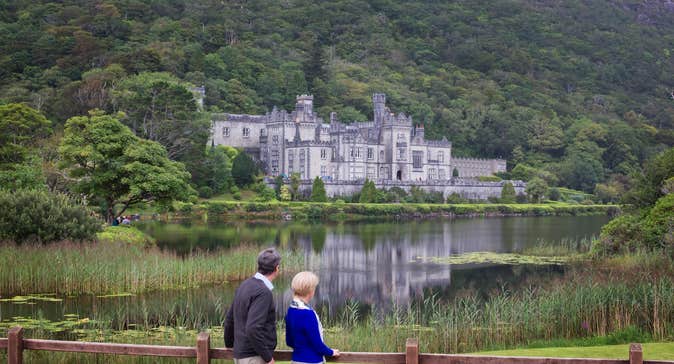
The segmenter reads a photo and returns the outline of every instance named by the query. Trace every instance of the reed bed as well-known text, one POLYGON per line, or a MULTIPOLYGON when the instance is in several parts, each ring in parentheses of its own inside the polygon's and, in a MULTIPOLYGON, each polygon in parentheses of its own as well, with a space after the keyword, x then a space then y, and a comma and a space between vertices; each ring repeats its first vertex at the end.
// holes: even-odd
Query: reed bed
MULTIPOLYGON (((21 295, 39 293, 52 293, 60 295, 138 293, 157 290, 193 287, 243 279, 255 272, 256 257, 259 251, 259 247, 240 247, 229 250, 197 251, 184 256, 154 247, 144 247, 120 243, 83 243, 64 242, 47 246, 41 245, 17 245, 9 243, 0 246, 0 298, 7 298, 11 295, 21 295)), ((284 252, 285 265, 289 267, 300 266, 298 257, 290 252, 284 252)))
MULTIPOLYGON (((425 352, 456 353, 525 346, 532 342, 609 336, 624 332, 633 332, 624 340, 633 340, 635 335, 655 341, 674 338, 674 284, 671 279, 660 279, 652 282, 645 281, 634 283, 615 281, 599 284, 591 281, 566 283, 552 289, 541 290, 531 289, 516 293, 504 291, 483 302, 473 296, 456 299, 449 303, 444 303, 432 296, 419 303, 397 309, 377 320, 373 314, 363 322, 353 325, 345 325, 349 320, 332 321, 328 323, 327 341, 337 348, 354 351, 402 351, 407 337, 419 337, 421 350, 425 352)), ((365 315, 358 312, 352 314, 365 315)))

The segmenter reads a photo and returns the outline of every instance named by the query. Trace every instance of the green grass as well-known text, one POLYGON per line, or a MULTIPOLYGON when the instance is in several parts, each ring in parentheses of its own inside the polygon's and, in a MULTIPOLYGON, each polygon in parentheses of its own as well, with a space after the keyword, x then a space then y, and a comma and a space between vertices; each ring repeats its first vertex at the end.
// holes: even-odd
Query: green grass
POLYGON ((97 241, 104 243, 109 243, 120 242, 141 245, 152 245, 156 243, 153 238, 132 226, 125 226, 105 226, 102 232, 97 233, 97 241))
MULTIPOLYGON (((211 284, 218 284, 234 280, 240 280, 254 273, 258 247, 241 247, 228 250, 222 249, 211 252, 197 251, 184 256, 160 249, 155 246, 145 247, 140 245, 115 242, 83 243, 63 242, 45 246, 41 245, 19 245, 7 243, 0 246, 0 291, 3 297, 39 293, 52 293, 69 295, 86 294, 102 295, 106 294, 137 293, 156 290, 185 288, 211 284)), ((289 267, 295 266, 298 259, 292 252, 286 251, 284 257, 289 267)))
MULTIPOLYGON (((619 345, 612 345, 585 347, 560 347, 506 350, 477 352, 476 355, 495 356, 518 356, 543 357, 582 358, 627 359, 629 354, 629 344, 623 344, 619 345)), ((641 344, 645 360, 674 360, 674 342, 667 342, 665 343, 649 343, 641 344)))

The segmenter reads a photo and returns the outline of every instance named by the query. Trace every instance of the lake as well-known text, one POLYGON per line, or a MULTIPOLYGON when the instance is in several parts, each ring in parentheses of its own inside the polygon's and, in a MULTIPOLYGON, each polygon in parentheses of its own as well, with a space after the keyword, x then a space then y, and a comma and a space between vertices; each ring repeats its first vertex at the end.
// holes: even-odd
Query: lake
MULTIPOLYGON (((292 267, 315 271, 319 275, 320 283, 313 303, 325 316, 335 317, 345 305, 357 305, 368 309, 375 308, 385 311, 433 295, 444 300, 457 296, 474 295, 487 296, 490 292, 534 286, 539 282, 563 273, 563 266, 502 265, 494 264, 464 264, 454 265, 430 262, 427 258, 442 257, 473 252, 493 252, 500 253, 519 252, 540 242, 556 243, 586 239, 598 234, 601 227, 609 221, 608 216, 549 216, 545 217, 499 217, 342 224, 306 223, 214 223, 188 222, 178 223, 144 222, 138 226, 156 238, 159 246, 185 254, 194 250, 226 249, 243 244, 265 247, 273 245, 280 249, 293 249, 304 256, 304 267, 292 267)), ((27 303, 0 302, 0 321, 15 321, 19 318, 49 322, 60 322, 67 318, 86 318, 109 321, 118 329, 132 328, 134 324, 167 325, 201 327, 217 326, 221 323, 237 284, 165 291, 125 297, 98 297, 94 296, 58 297, 63 300, 33 300, 27 303)), ((291 296, 288 286, 291 276, 284 276, 274 281, 278 314, 284 313, 291 296)))

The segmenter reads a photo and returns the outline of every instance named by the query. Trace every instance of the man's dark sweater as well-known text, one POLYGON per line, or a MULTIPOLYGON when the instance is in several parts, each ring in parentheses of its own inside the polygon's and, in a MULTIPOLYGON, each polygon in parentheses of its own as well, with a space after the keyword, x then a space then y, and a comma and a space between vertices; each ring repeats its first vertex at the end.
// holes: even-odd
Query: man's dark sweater
POLYGON ((224 326, 224 336, 225 346, 233 349, 234 358, 241 359, 260 355, 265 362, 270 362, 277 343, 276 328, 276 315, 272 292, 265 286, 264 282, 256 278, 248 278, 236 289, 234 300, 227 314, 224 326))

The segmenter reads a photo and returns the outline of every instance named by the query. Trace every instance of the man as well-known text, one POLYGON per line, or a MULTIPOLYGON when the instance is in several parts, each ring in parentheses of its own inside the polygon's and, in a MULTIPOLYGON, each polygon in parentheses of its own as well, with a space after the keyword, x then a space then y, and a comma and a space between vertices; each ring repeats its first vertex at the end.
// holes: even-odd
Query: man
POLYGON ((275 364, 272 355, 277 343, 276 330, 276 317, 275 306, 272 293, 273 286, 271 282, 279 275, 279 269, 281 258, 278 252, 273 247, 262 251, 258 256, 258 272, 252 277, 244 281, 236 290, 233 302, 227 314, 224 326, 224 335, 225 347, 233 348, 234 364, 275 364))

